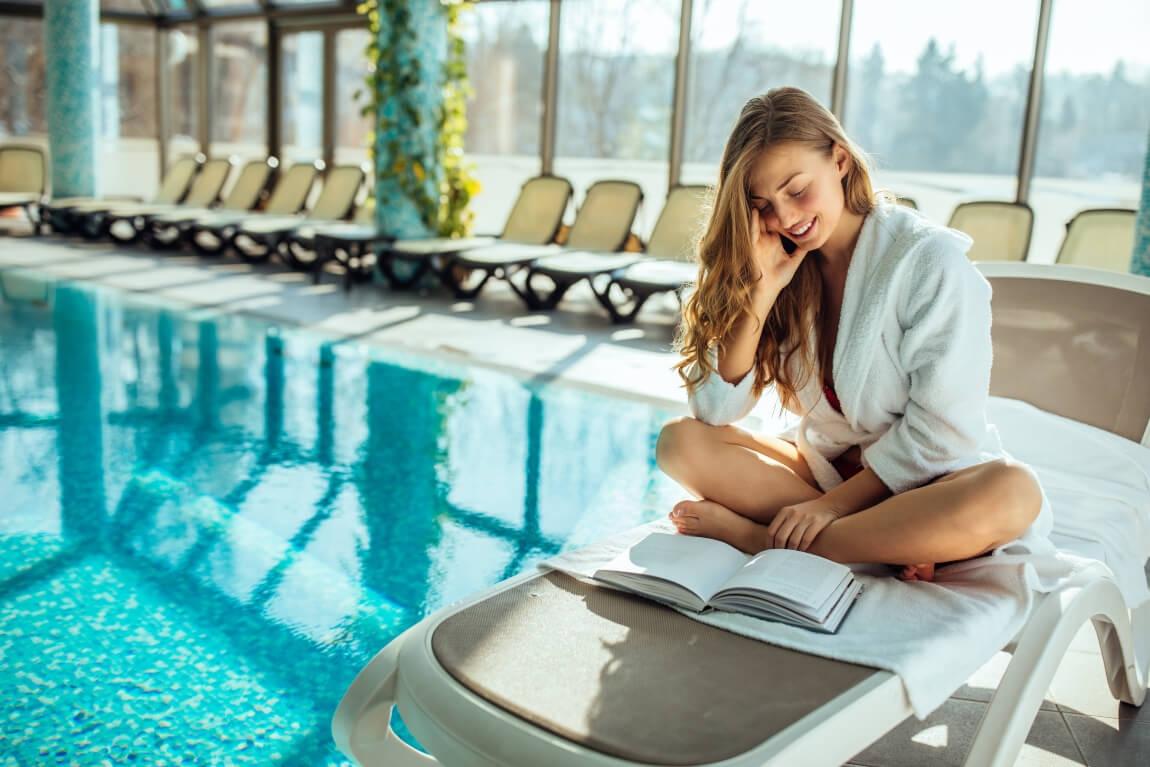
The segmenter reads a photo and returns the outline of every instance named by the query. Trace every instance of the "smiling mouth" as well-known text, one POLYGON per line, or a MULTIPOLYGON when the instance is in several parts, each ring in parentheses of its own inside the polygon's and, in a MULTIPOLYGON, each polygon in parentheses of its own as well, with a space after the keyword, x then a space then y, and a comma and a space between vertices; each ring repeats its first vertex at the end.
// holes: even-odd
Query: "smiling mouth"
POLYGON ((793 238, 800 239, 805 237, 811 233, 814 227, 817 217, 815 217, 808 222, 796 228, 786 230, 788 235, 793 238))

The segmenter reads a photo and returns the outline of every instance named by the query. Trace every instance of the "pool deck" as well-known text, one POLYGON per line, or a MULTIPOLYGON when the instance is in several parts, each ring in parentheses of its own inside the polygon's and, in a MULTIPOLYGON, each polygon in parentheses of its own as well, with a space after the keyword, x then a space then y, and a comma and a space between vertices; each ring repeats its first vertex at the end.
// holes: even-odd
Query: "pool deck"
MULTIPOLYGON (((364 284, 345 294, 337 276, 329 275, 317 286, 307 277, 273 266, 252 267, 229 259, 203 259, 184 253, 158 254, 143 247, 117 247, 54 237, 0 237, 0 272, 27 269, 63 279, 159 297, 167 301, 223 313, 238 312, 348 340, 396 347, 493 367, 541 381, 554 380, 686 410, 673 365, 676 358, 671 349, 676 314, 673 300, 652 299, 635 325, 613 326, 587 291, 573 290, 557 311, 529 314, 508 287, 495 282, 474 302, 456 302, 443 291, 399 292, 364 284)), ((1042 705, 1017 764, 1033 767, 1072 765, 1119 767, 1150 764, 1150 704, 1136 709, 1111 698, 1093 632, 1089 625, 1078 634, 1042 705)), ((851 761, 852 765, 904 767, 961 765, 987 704, 1010 656, 1001 652, 925 722, 909 720, 851 761)), ((760 425, 769 426, 777 421, 767 406, 756 410, 760 425)))

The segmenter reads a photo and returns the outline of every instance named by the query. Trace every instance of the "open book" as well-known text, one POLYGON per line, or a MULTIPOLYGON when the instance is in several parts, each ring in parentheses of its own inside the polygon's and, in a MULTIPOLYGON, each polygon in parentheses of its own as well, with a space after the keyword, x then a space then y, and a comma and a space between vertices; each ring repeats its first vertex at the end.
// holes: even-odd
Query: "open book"
POLYGON ((861 590, 861 584, 853 578, 850 568, 815 555, 788 549, 770 549, 752 557, 721 541, 678 534, 651 533, 594 573, 594 579, 655 600, 696 612, 719 610, 790 624, 826 633, 834 633, 861 590))

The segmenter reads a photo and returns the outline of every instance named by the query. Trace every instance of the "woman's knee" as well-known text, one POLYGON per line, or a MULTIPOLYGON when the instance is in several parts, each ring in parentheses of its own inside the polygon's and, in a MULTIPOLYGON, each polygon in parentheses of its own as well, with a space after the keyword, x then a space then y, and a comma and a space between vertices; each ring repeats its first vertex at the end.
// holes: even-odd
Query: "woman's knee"
POLYGON ((693 417, 685 416, 673 419, 665 424, 660 432, 656 446, 656 459, 658 467, 672 476, 690 461, 690 457, 706 437, 706 430, 715 428, 693 417))
POLYGON ((1041 489, 1036 479, 1029 470, 1013 462, 1003 461, 991 465, 982 479, 985 504, 979 504, 981 511, 977 524, 982 534, 1000 545, 1018 537, 1033 523, 1041 511, 1042 499, 1041 489))

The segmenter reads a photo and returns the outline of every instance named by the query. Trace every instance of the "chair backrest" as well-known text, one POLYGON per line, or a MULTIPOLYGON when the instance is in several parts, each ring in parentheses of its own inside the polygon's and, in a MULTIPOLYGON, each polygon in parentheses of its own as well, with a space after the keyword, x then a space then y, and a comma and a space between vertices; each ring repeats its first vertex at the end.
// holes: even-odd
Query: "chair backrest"
POLYGON ((567 179, 555 176, 539 176, 527 180, 523 185, 505 224, 500 238, 512 242, 533 245, 546 244, 553 241, 562 223, 563 217, 573 193, 572 185, 567 179))
POLYGON ((646 248, 647 255, 663 259, 693 262, 695 241, 701 226, 709 188, 704 185, 684 185, 672 188, 652 232, 646 248))
POLYGON ((567 249, 605 252, 615 252, 624 246, 643 198, 643 193, 638 184, 628 181, 611 180, 594 182, 588 190, 571 229, 566 245, 567 249))
POLYGON ((1067 224, 1067 230, 1056 259, 1056 263, 1091 267, 1129 273, 1132 259, 1137 212, 1132 209, 1100 208, 1081 210, 1067 224))
POLYGON ((269 200, 264 212, 269 214, 280 215, 292 215, 298 213, 303 207, 306 202, 312 187, 320 171, 321 165, 317 163, 311 163, 301 162, 294 165, 281 176, 269 200))
POLYGON ((39 147, 24 145, 0 145, 0 192, 9 193, 28 193, 42 195, 46 192, 47 177, 46 160, 44 153, 39 147))
POLYGON ((332 168, 327 172, 323 187, 310 214, 312 218, 328 220, 340 220, 346 217, 353 205, 365 175, 363 168, 357 165, 340 165, 332 168))
POLYGON ((184 197, 196 174, 202 159, 202 155, 182 157, 172 164, 162 182, 159 190, 154 198, 154 202, 160 204, 174 204, 180 202, 184 197))
POLYGON ((972 261, 1026 261, 1033 225, 1033 212, 1029 205, 1022 203, 999 201, 974 201, 957 205, 947 226, 967 233, 974 241, 968 255, 972 261))
POLYGON ((915 210, 918 210, 916 199, 899 195, 895 195, 896 203, 915 210))
POLYGON ((257 206, 269 183, 275 170, 278 166, 278 161, 273 157, 251 161, 245 164, 231 189, 221 204, 221 209, 239 211, 249 211, 257 206))
POLYGON ((1150 447, 1150 278, 1080 267, 1044 264, 983 263, 977 266, 992 284, 993 342, 994 364, 990 389, 992 395, 1024 400, 1041 409, 1104 429, 1150 447))
POLYGON ((375 223, 375 204, 374 199, 369 198, 364 200, 357 208, 353 221, 354 224, 370 225, 375 223))
POLYGON ((183 202, 188 206, 197 207, 207 207, 215 203, 219 197, 220 193, 230 174, 233 166, 233 160, 226 158, 217 158, 207 161, 203 165, 193 181, 186 197, 183 202))

